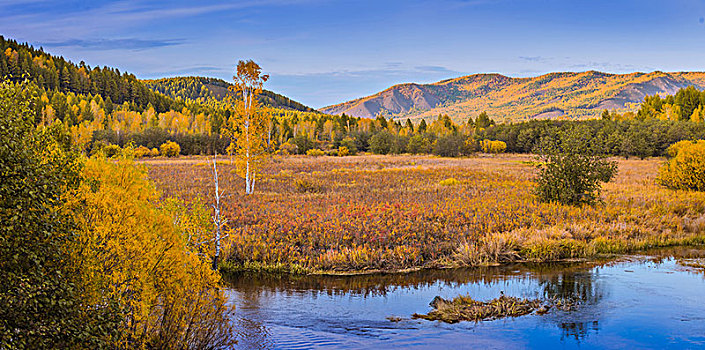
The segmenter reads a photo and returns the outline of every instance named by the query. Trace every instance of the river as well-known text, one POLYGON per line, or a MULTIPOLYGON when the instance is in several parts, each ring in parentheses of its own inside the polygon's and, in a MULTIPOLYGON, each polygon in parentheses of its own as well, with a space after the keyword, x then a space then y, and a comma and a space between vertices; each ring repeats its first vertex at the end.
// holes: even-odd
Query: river
POLYGON ((410 273, 351 276, 281 276, 244 274, 228 276, 230 300, 237 306, 233 320, 237 331, 238 349, 293 349, 324 348, 367 349, 395 348, 512 349, 535 348, 547 349, 628 348, 705 348, 705 274, 700 270, 678 264, 679 257, 705 257, 705 251, 683 248, 620 257, 609 261, 550 264, 524 264, 466 269, 427 270, 410 273), (477 300, 490 300, 501 294, 529 298, 570 298, 580 301, 579 307, 572 311, 551 310, 547 315, 533 315, 489 321, 449 324, 410 318, 413 313, 426 313, 431 310, 429 303, 436 295, 450 300, 460 294, 468 294, 477 300), (399 317, 402 321, 392 322, 387 317, 399 317))

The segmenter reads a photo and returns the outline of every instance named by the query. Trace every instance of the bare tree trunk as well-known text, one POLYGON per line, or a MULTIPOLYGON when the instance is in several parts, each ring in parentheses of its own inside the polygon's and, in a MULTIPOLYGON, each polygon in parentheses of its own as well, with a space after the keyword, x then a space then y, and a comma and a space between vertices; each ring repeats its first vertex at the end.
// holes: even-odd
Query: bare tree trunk
POLYGON ((272 120, 271 118, 267 118, 269 119, 268 128, 268 133, 267 148, 267 152, 271 152, 271 137, 273 125, 272 120))
POLYGON ((219 191, 219 185, 217 167, 216 161, 217 159, 217 153, 215 153, 213 160, 214 175, 215 193, 215 204, 213 205, 214 211, 213 219, 215 227, 215 252, 213 260, 213 269, 217 271, 220 256, 221 246, 221 228, 222 224, 221 213, 220 199, 222 194, 219 191))
POLYGON ((246 185, 246 194, 250 194, 250 180, 251 182, 250 173, 250 159, 249 150, 247 150, 246 153, 246 179, 245 177, 246 185))
POLYGON ((251 158, 250 131, 250 119, 252 100, 252 93, 247 89, 243 89, 243 100, 245 112, 245 134, 246 152, 245 156, 246 166, 245 176, 246 186, 246 194, 252 194, 253 189, 252 182, 251 184, 253 175, 251 174, 250 165, 251 158))

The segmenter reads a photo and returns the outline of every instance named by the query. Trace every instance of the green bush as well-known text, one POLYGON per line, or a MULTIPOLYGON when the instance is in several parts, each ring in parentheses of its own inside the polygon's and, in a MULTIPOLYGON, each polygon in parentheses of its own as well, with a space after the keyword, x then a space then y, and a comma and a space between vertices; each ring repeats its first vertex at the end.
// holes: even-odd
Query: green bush
POLYGON ((109 304, 101 308, 86 310, 81 305, 81 282, 73 267, 80 264, 71 257, 72 247, 76 246, 76 224, 66 212, 64 206, 79 182, 82 163, 79 157, 57 139, 66 139, 68 131, 57 124, 46 129, 33 127, 37 116, 31 107, 34 102, 27 94, 31 86, 0 81, 0 282, 0 349, 53 349, 108 348, 103 342, 117 323, 109 304))
POLYGON ((307 151, 313 148, 314 148, 314 144, 312 140, 310 139, 305 135, 298 135, 291 141, 296 147, 296 151, 300 154, 307 154, 307 151))
POLYGON ((160 151, 161 155, 168 157, 178 157, 180 153, 181 149, 179 145, 176 143, 172 141, 168 141, 166 142, 160 146, 160 151))
POLYGON ((378 154, 388 154, 392 147, 393 141, 393 135, 385 130, 377 133, 373 135, 370 139, 369 143, 369 147, 372 152, 378 154))
POLYGON ((562 140, 557 144, 544 145, 540 150, 541 163, 536 186, 535 193, 542 202, 557 202, 570 205, 593 204, 598 201, 602 182, 609 182, 617 173, 617 163, 609 160, 605 156, 598 153, 580 137, 581 133, 569 133, 562 136, 562 140))
POLYGON ((407 152, 414 154, 418 154, 429 153, 431 150, 431 143, 428 138, 421 135, 413 135, 409 140, 407 147, 407 152))
POLYGON ((657 182, 662 185, 669 188, 687 190, 705 191, 705 140, 697 141, 681 141, 669 147, 667 152, 674 155, 659 171, 657 182))
POLYGON ((342 139, 340 143, 340 147, 344 147, 347 148, 349 156, 350 155, 354 155, 356 154, 358 150, 356 145, 355 140, 349 137, 346 137, 342 139))
POLYGON ((109 158, 118 157, 122 154, 122 150, 120 146, 111 144, 106 146, 102 148, 102 150, 105 156, 109 158))
POLYGON ((445 157, 458 157, 463 150, 464 144, 464 138, 459 135, 448 135, 439 137, 436 141, 433 148, 433 153, 440 156, 445 157))

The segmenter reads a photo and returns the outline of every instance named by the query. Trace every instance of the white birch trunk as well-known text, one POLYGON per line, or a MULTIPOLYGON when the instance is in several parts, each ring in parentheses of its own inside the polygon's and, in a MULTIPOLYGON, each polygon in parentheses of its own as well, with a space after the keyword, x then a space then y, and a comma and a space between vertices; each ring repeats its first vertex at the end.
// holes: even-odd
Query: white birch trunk
POLYGON ((221 227, 222 223, 220 211, 220 200, 221 194, 219 191, 219 185, 217 167, 216 161, 217 159, 217 152, 213 159, 214 176, 215 192, 215 197, 214 214, 213 219, 215 226, 215 252, 213 262, 213 269, 217 271, 220 256, 221 246, 221 227))

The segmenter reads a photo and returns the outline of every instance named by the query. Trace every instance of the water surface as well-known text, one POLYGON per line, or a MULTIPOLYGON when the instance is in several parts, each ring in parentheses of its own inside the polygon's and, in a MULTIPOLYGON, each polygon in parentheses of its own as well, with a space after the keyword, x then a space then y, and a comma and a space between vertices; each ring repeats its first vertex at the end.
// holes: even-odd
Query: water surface
POLYGON ((373 275, 346 277, 316 276, 277 276, 238 275, 229 277, 231 299, 236 305, 235 321, 240 349, 349 348, 477 348, 494 349, 553 348, 567 349, 580 348, 692 348, 705 347, 705 273, 676 263, 679 257, 705 256, 705 250, 679 249, 625 257, 610 262, 572 263, 545 265, 520 265, 466 269, 423 271, 405 274, 373 275), (452 298, 460 294, 468 294, 478 300, 490 300, 501 294, 529 298, 572 298, 580 301, 580 306, 574 311, 551 310, 547 315, 533 315, 482 322, 463 322, 456 324, 410 319, 412 313, 426 313, 431 310, 429 303, 434 297, 452 298), (389 322, 390 315, 403 318, 400 322, 389 322))

